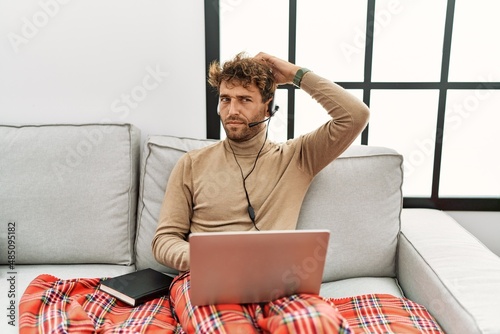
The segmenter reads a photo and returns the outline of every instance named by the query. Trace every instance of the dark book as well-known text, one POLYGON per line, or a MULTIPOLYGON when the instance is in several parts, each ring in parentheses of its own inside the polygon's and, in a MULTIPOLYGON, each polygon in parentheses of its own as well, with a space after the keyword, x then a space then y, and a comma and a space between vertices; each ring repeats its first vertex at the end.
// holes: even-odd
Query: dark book
POLYGON ((103 291, 131 306, 135 306, 156 298, 166 295, 168 292, 173 279, 174 278, 153 269, 148 268, 101 281, 99 288, 103 291))

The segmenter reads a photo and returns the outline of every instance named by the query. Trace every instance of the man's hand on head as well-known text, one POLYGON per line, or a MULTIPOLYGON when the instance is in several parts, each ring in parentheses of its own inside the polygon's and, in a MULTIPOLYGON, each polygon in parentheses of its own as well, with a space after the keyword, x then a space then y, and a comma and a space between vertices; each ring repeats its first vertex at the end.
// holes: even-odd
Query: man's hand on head
POLYGON ((297 72, 301 67, 297 65, 293 64, 289 62, 263 52, 259 52, 255 57, 258 61, 264 62, 270 66, 273 74, 278 85, 287 84, 291 84, 297 72))

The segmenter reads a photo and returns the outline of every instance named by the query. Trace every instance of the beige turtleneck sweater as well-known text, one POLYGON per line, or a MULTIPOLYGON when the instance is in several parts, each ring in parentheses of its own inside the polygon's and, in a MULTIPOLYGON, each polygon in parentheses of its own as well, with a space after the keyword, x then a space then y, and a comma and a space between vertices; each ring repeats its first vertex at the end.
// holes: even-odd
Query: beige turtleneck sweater
MULTIPOLYGON (((248 174, 265 139, 266 132, 264 127, 259 134, 247 142, 239 143, 226 139, 203 149, 191 151, 181 157, 170 176, 159 218, 159 222, 155 236, 152 242, 153 253, 157 261, 169 267, 182 271, 189 270, 189 244, 187 239, 190 232, 200 232, 244 230, 255 229, 247 211, 248 205, 244 190, 241 172, 235 160, 241 165, 244 176, 248 174)), ((255 169, 245 181, 249 197, 256 214, 256 226, 261 230, 278 230, 295 229, 302 201, 314 176, 343 152, 355 139, 367 124, 369 113, 367 106, 337 85, 309 71, 303 78, 301 88, 322 105, 332 119, 314 131, 281 144, 266 142, 258 159, 255 169)))

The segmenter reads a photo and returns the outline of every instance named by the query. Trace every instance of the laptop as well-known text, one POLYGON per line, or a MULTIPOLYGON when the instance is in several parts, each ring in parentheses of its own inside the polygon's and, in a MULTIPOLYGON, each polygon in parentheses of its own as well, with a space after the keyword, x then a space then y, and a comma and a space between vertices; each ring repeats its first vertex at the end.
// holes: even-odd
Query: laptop
POLYGON ((190 292, 192 305, 197 305, 258 303, 270 301, 297 293, 318 294, 320 289, 330 234, 328 230, 277 230, 273 231, 255 231, 192 233, 189 238, 190 250, 191 285, 190 292))

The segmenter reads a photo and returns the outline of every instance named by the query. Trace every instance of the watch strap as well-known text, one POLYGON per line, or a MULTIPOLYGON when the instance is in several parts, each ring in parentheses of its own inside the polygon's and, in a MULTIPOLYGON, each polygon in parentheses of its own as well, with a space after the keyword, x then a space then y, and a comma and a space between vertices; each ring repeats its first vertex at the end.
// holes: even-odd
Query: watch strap
POLYGON ((295 86, 300 88, 300 86, 303 76, 308 72, 310 72, 310 70, 306 68, 300 68, 296 73, 294 79, 293 78, 293 83, 295 86))

